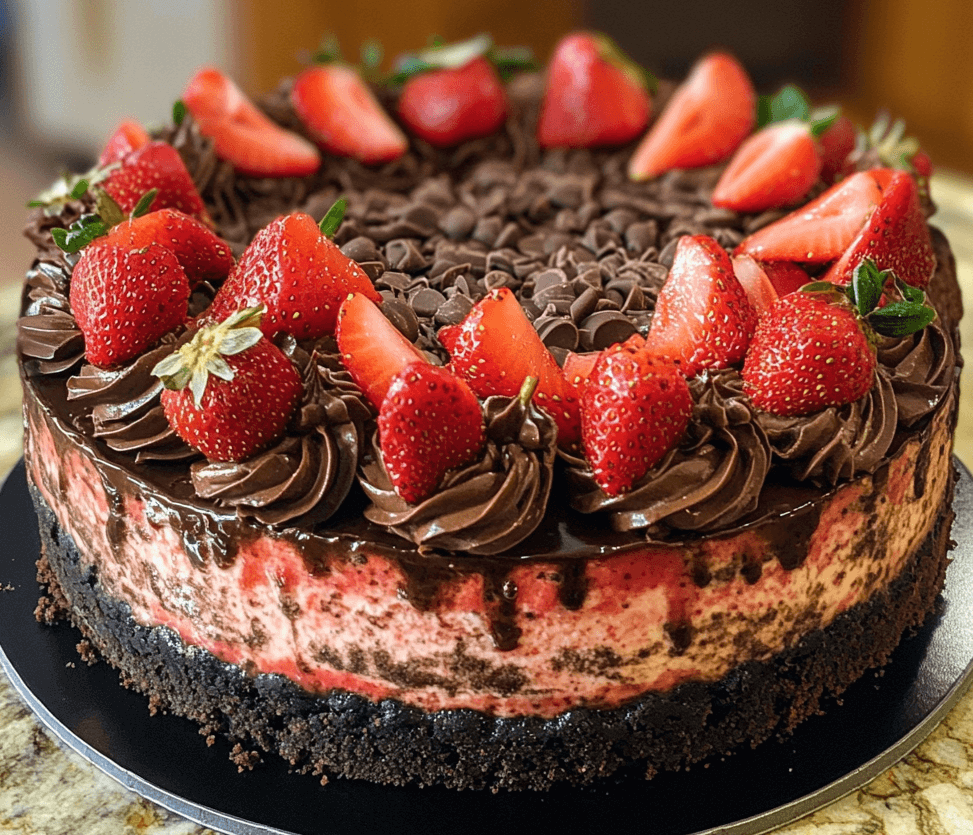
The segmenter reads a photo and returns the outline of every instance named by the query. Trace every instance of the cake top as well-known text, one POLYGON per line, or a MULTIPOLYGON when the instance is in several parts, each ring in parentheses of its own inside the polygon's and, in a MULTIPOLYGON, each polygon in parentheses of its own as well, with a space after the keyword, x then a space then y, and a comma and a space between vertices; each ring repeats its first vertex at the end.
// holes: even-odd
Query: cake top
POLYGON ((866 136, 834 110, 814 111, 793 87, 759 100, 742 66, 723 52, 703 56, 683 83, 658 89, 602 36, 576 32, 562 41, 543 73, 523 68, 520 54, 494 50, 487 38, 409 55, 389 86, 371 87, 356 69, 334 60, 309 68, 255 106, 219 70, 203 69, 187 85, 173 125, 152 136, 135 123, 123 123, 106 145, 95 171, 56 186, 27 228, 39 248, 18 340, 26 370, 66 403, 76 427, 151 480, 189 486, 193 500, 274 526, 329 527, 391 533, 420 549, 484 555, 507 552, 556 515, 563 525, 663 539, 751 523, 767 513, 768 486, 828 485, 877 469, 906 429, 920 426, 949 388, 955 363, 951 320, 934 319, 923 292, 949 259, 929 228, 928 160, 898 125, 880 124, 866 136))

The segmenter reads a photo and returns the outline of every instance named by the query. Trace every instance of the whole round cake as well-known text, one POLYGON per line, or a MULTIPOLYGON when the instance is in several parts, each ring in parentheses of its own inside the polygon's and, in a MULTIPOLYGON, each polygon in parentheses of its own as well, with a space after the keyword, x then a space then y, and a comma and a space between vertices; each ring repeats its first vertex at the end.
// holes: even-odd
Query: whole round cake
POLYGON ((860 132, 835 110, 813 110, 795 87, 758 99, 744 69, 726 53, 705 55, 681 84, 655 83, 597 34, 566 36, 542 72, 525 66, 522 50, 496 50, 485 37, 408 56, 388 84, 367 85, 358 70, 334 59, 307 69, 255 106, 217 69, 202 69, 188 84, 170 125, 151 135, 131 121, 118 127, 92 173, 57 184, 41 198, 26 231, 39 249, 27 277, 18 341, 23 373, 27 471, 42 538, 40 619, 71 618, 87 652, 107 660, 157 708, 196 719, 205 735, 229 736, 241 768, 269 752, 314 775, 461 788, 544 789, 558 782, 585 784, 624 769, 652 776, 785 733, 875 667, 934 610, 949 556, 961 305, 948 242, 930 225, 929 158, 888 119, 860 132))

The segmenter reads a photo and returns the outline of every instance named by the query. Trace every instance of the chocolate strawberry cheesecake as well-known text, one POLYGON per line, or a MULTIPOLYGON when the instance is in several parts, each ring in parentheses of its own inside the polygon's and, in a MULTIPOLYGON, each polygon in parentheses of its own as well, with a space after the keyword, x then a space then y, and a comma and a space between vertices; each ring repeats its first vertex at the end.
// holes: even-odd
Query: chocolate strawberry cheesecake
POLYGON ((744 69, 728 54, 705 55, 683 83, 657 85, 598 34, 567 36, 541 72, 484 38, 409 55, 386 85, 366 84, 357 69, 332 59, 306 70, 255 105, 219 70, 203 69, 188 83, 169 126, 153 134, 128 121, 109 140, 94 171, 57 184, 39 200, 26 232, 37 246, 19 323, 28 476, 43 541, 41 619, 70 618, 90 652, 118 668, 124 685, 234 743, 240 768, 274 755, 313 775, 477 789, 533 789, 685 767, 785 733, 888 658, 905 634, 933 612, 949 556, 961 304, 948 242, 930 225, 929 160, 897 124, 860 131, 835 110, 814 112, 796 89, 759 99, 744 69))

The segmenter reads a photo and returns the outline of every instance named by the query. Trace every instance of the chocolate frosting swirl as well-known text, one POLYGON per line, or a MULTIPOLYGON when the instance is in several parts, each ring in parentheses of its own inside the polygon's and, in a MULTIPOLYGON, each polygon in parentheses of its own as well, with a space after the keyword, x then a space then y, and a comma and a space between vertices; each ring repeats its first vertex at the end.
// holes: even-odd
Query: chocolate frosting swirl
POLYGON ((312 524, 324 521, 341 505, 355 481, 365 422, 370 416, 360 391, 340 365, 337 356, 319 354, 314 348, 309 356, 291 337, 284 337, 282 346, 301 371, 304 382, 304 396, 286 434, 273 446, 242 462, 197 462, 191 468, 191 479, 198 495, 235 508, 238 516, 273 526, 300 521, 312 524))
POLYGON ((849 479, 858 473, 875 471, 889 450, 896 432, 898 409, 892 381, 884 368, 879 367, 872 387, 867 394, 855 402, 838 407, 830 407, 807 416, 783 417, 760 412, 758 420, 769 438, 776 457, 789 464, 791 475, 798 480, 834 484, 841 479, 849 479))
POLYGON ((160 398, 164 385, 151 372, 158 362, 190 338, 190 333, 166 335, 157 346, 119 368, 103 369, 90 364, 83 365, 78 374, 67 381, 67 399, 90 409, 95 435, 115 451, 135 454, 137 462, 158 461, 183 461, 198 457, 198 453, 175 433, 164 414, 160 398))
POLYGON ((61 265, 41 261, 27 275, 27 306, 22 317, 17 320, 17 343, 19 351, 26 360, 29 371, 45 375, 59 374, 72 368, 81 363, 84 357, 84 338, 71 311, 67 295, 67 274, 61 265))
POLYGON ((440 549, 482 555, 500 553, 514 546, 535 530, 544 515, 551 488, 556 450, 556 425, 550 415, 531 404, 525 407, 518 398, 494 396, 484 402, 487 442, 483 455, 474 463, 448 472, 434 495, 417 504, 409 504, 397 495, 382 461, 377 432, 373 435, 371 452, 362 465, 359 480, 372 504, 364 511, 367 518, 417 545, 422 550, 440 549))
POLYGON ((684 439, 624 495, 610 497, 595 482, 590 468, 585 460, 562 452, 567 465, 572 507, 582 513, 607 512, 614 529, 623 531, 653 527, 661 523, 671 528, 696 531, 714 530, 741 518, 755 509, 771 462, 769 442, 743 390, 739 372, 726 369, 690 380, 690 387, 694 402, 693 416, 684 439))
POLYGON ((938 318, 919 333, 896 339, 886 339, 879 345, 878 356, 879 366, 885 369, 890 376, 897 403, 899 423, 906 427, 911 427, 935 410, 951 386, 956 362, 954 344, 938 318))

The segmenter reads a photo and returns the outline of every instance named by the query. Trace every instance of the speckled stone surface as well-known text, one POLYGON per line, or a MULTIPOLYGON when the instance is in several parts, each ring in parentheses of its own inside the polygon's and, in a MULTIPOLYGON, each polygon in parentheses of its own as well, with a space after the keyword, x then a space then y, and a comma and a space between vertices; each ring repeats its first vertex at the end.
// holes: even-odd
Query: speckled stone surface
MULTIPOLYGON (((65 748, 46 732, 0 671, 0 831, 28 835, 206 835, 212 831, 193 824, 146 801, 114 782, 77 754, 65 748)), ((779 835, 973 835, 973 694, 970 690, 937 728, 913 753, 860 790, 800 820, 774 831, 779 835)), ((0 473, 6 473, 20 456, 19 386, 12 349, 19 285, 0 284, 0 473)), ((941 209, 935 220, 953 243, 965 297, 973 300, 973 182, 937 174, 931 190, 941 209)), ((956 452, 968 466, 973 466, 973 314, 965 319, 962 328, 965 365, 956 452)), ((4 609, 0 590, 0 618, 4 609)))

